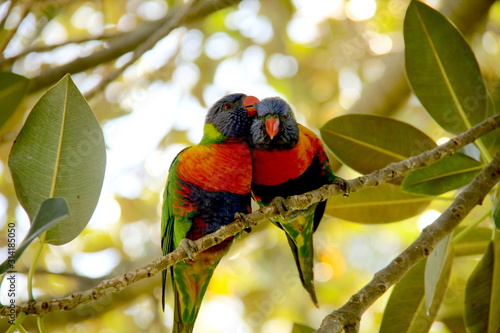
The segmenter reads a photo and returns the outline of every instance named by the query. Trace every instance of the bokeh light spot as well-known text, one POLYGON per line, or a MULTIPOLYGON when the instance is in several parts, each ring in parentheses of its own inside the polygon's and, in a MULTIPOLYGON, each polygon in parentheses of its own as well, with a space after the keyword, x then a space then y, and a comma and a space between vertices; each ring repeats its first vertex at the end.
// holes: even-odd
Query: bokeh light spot
POLYGON ((320 282, 325 282, 331 279, 333 275, 333 270, 332 266, 328 263, 324 262, 321 262, 314 265, 314 279, 320 282))
POLYGON ((428 210, 421 215, 418 220, 418 226, 419 230, 422 230, 427 226, 433 223, 441 214, 441 213, 435 210, 428 210))
POLYGON ((300 16, 296 16, 288 23, 287 28, 287 32, 290 38, 295 42, 301 44, 309 44, 315 41, 320 36, 320 32, 318 26, 312 21, 300 16))
POLYGON ((366 20, 370 18, 375 14, 377 6, 375 0, 352 0, 346 5, 345 10, 346 16, 353 21, 357 21, 366 20))
POLYGON ((141 3, 137 8, 137 12, 138 16, 145 20, 151 21, 160 19, 166 15, 168 7, 167 2, 163 1, 152 0, 148 0, 141 3))
POLYGON ((238 47, 238 42, 236 41, 227 34, 222 32, 217 32, 210 36, 207 40, 205 46, 205 52, 210 59, 218 60, 233 54, 237 51, 238 47))
POLYGON ((269 57, 267 64, 267 67, 273 76, 279 79, 281 78, 285 78, 294 76, 297 72, 298 68, 298 64, 294 57, 281 54, 274 54, 269 57))
POLYGON ((392 40, 389 36, 384 34, 372 33, 369 39, 369 46, 372 52, 373 52, 378 55, 380 55, 388 53, 392 50, 393 44, 392 40))
POLYGON ((121 260, 121 256, 118 250, 114 248, 110 248, 105 250, 91 253, 77 253, 72 256, 72 264, 73 268, 77 274, 94 278, 98 278, 110 273, 121 260))

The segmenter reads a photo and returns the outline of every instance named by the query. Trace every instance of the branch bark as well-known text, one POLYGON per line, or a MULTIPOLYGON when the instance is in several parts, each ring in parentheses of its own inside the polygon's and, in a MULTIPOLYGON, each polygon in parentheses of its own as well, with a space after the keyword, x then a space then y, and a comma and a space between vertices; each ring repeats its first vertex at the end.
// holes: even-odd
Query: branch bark
MULTIPOLYGON (((182 248, 178 248, 174 251, 157 259, 145 266, 125 273, 117 277, 102 281, 94 288, 85 291, 73 293, 66 297, 44 301, 32 301, 16 306, 16 312, 25 312, 29 315, 39 316, 50 312, 61 311, 70 311, 81 305, 95 301, 108 294, 121 291, 131 284, 153 276, 179 261, 187 259, 187 255, 182 248)), ((473 142, 480 137, 500 127, 500 113, 476 125, 453 139, 431 150, 397 163, 393 163, 384 168, 349 181, 352 193, 367 187, 373 187, 392 179, 403 176, 412 171, 424 167, 452 154, 462 147, 473 142)), ((418 243, 417 249, 413 251, 417 255, 428 254, 436 242, 437 237, 441 237, 443 232, 449 233, 452 228, 445 222, 449 219, 463 218, 467 207, 478 204, 484 189, 500 177, 498 167, 500 155, 497 155, 494 161, 497 167, 496 172, 491 163, 473 182, 475 191, 473 196, 461 194, 457 199, 461 206, 453 208, 438 226, 444 225, 444 231, 440 231, 434 227, 425 232, 426 237, 421 236, 417 239, 418 243), (475 185, 483 180, 485 185, 475 185), (464 200, 474 200, 464 205, 464 200)), ((345 193, 337 184, 323 186, 319 189, 299 195, 287 198, 287 203, 292 210, 304 209, 317 202, 345 193)), ((242 221, 236 220, 213 233, 195 241, 198 249, 196 254, 220 243, 227 238, 236 235, 249 226, 242 221)), ((387 290, 387 286, 378 284, 362 293, 363 299, 356 295, 347 303, 349 310, 356 309, 357 313, 362 313, 370 303, 366 300, 376 299, 387 290), (353 306, 358 304, 359 310, 353 306)), ((275 206, 271 205, 260 209, 246 216, 248 221, 254 226, 280 214, 275 206)), ((324 328, 322 332, 330 332, 330 327, 339 325, 343 328, 359 322, 359 318, 346 317, 347 310, 341 310, 342 317, 350 320, 339 320, 334 313, 324 321, 324 328)), ((394 262, 395 268, 390 268, 391 278, 396 279, 398 266, 405 267, 414 261, 405 258, 402 262, 398 257, 394 262)), ((10 309, 2 305, 0 309, 0 317, 7 317, 10 309)), ((386 277, 382 273, 376 275, 377 281, 386 277)))
MULTIPOLYGON (((88 56, 79 58, 67 64, 50 69, 35 77, 31 78, 28 93, 34 92, 52 85, 56 83, 61 77, 68 73, 72 74, 82 72, 116 59, 126 53, 133 51, 146 41, 152 35, 163 26, 176 17, 178 11, 182 11, 183 7, 166 16, 166 18, 157 21, 144 23, 139 27, 129 32, 108 39, 106 47, 88 56)), ((196 5, 191 8, 185 17, 181 20, 177 26, 185 25, 222 9, 238 3, 242 0, 205 0, 203 1, 198 1, 196 5)))
POLYGON ((102 79, 97 86, 85 94, 86 99, 90 99, 100 92, 105 89, 107 85, 116 79, 130 66, 134 63, 146 52, 154 47, 159 41, 170 33, 174 29, 179 26, 180 22, 186 20, 187 15, 189 14, 193 6, 198 1, 192 0, 180 9, 156 31, 150 36, 139 46, 134 50, 131 58, 119 68, 114 70, 102 79))

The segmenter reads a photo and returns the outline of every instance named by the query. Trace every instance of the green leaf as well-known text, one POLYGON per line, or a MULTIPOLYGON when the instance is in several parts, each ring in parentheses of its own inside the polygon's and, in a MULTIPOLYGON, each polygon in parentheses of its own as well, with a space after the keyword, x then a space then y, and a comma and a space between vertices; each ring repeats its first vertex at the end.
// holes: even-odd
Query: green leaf
POLYGON ((500 230, 500 185, 497 184, 496 187, 495 193, 493 196, 493 198, 492 217, 496 228, 500 230))
POLYGON ((8 270, 14 270, 14 263, 20 258, 22 254, 29 245, 34 240, 47 230, 55 225, 64 218, 70 216, 69 211, 65 198, 55 197, 43 201, 36 213, 30 228, 27 233, 24 239, 16 249, 13 258, 7 258, 0 266, 0 274, 4 273, 8 270))
POLYGON ((433 303, 435 298, 438 286, 443 274, 450 274, 445 270, 451 268, 451 262, 453 259, 450 249, 450 242, 452 238, 452 233, 438 243, 427 259, 425 269, 424 283, 425 285, 425 301, 426 311, 430 312, 433 303))
POLYGON ((47 231, 46 240, 49 244, 59 245, 67 243, 76 237, 86 226, 96 206, 102 185, 105 167, 105 146, 101 128, 91 109, 68 74, 41 98, 28 117, 12 148, 9 160, 9 165, 13 179, 17 197, 32 221, 39 205, 45 200, 52 197, 64 197, 67 201, 71 215, 47 231))
POLYGON ((469 332, 474 333, 484 332, 487 333, 497 333, 500 329, 500 294, 500 242, 490 242, 486 252, 481 260, 471 275, 467 283, 465 298, 465 322, 469 332))
MULTIPOLYGON (((500 151, 500 129, 497 128, 481 137, 481 141, 484 142, 485 147, 486 147, 491 155, 495 155, 496 153, 500 151)), ((487 108, 487 118, 488 118, 500 112, 500 108, 495 108, 495 102, 492 96, 488 91, 487 108)))
POLYGON ((405 54, 406 70, 409 82, 415 94, 426 109, 438 124, 449 132, 457 134, 462 132, 486 118, 487 94, 484 81, 473 53, 463 36, 453 23, 439 12, 419 1, 412 1, 407 9, 404 25, 405 54))
POLYGON ((424 279, 426 260, 422 260, 407 273, 399 283, 395 285, 383 314, 380 333, 406 332, 413 333, 427 332, 430 328, 435 318, 445 292, 451 269, 451 260, 447 261, 447 265, 443 268, 443 272, 440 276, 433 303, 428 312, 425 305, 424 279))
POLYGON ((29 80, 23 76, 19 75, 9 72, 0 72, 0 103, 1 107, 0 118, 0 130, 4 126, 14 113, 22 100, 27 90, 29 84, 29 80))
POLYGON ((457 153, 424 168, 410 172, 405 178, 402 183, 402 190, 409 193, 428 195, 438 195, 464 186, 471 182, 483 167, 481 163, 474 159, 462 153, 457 153))
POLYGON ((332 198, 327 201, 326 213, 332 216, 355 222, 371 224, 395 222, 403 220, 419 214, 428 206, 431 200, 427 197, 410 194, 401 192, 399 186, 388 184, 382 184, 374 188, 367 188, 362 191, 352 193, 348 198, 338 197, 332 198))
POLYGON ((303 325, 295 323, 294 322, 293 327, 291 333, 311 333, 316 331, 316 330, 310 327, 303 325))
POLYGON ((330 120, 320 129, 322 137, 325 143, 342 162, 362 174, 366 174, 382 168, 393 162, 398 162, 420 153, 436 147, 435 142, 425 134, 412 126, 396 120, 378 116, 354 114, 337 117, 330 120))
MULTIPOLYGON (((484 253, 491 239, 492 231, 490 228, 480 227, 475 227, 467 233, 464 237, 454 244, 454 253, 455 257, 462 256, 479 255, 484 253)), ((466 228, 460 225, 455 231, 455 235, 457 235, 466 228)))

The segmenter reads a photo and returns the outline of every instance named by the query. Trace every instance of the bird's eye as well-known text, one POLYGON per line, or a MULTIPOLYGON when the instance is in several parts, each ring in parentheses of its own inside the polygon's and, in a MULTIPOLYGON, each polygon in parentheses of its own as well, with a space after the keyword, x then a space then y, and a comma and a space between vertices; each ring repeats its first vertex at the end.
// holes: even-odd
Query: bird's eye
POLYGON ((223 109, 227 111, 230 110, 232 107, 232 105, 228 103, 226 104, 224 104, 223 108, 225 108, 223 109))

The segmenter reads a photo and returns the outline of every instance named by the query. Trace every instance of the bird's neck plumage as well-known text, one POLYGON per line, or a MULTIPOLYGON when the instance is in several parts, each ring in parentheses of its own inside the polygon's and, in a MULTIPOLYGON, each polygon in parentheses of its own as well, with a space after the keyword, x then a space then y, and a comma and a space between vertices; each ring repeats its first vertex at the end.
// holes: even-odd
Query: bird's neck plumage
POLYGON ((283 183, 287 181, 298 177, 308 168, 315 156, 316 150, 314 145, 310 138, 302 133, 300 133, 298 142, 295 146, 289 149, 278 150, 274 149, 265 150, 261 149, 252 149, 253 163, 253 177, 252 181, 257 184, 268 185, 274 185, 283 183), (283 163, 283 161, 293 161, 293 163, 283 163))
POLYGON ((204 128, 204 134, 201 141, 200 140, 200 144, 210 144, 223 143, 226 138, 226 136, 216 129, 214 125, 210 123, 205 123, 204 128))
POLYGON ((206 123, 204 126, 204 134, 199 144, 203 145, 206 144, 216 144, 223 143, 240 142, 244 140, 244 138, 228 137, 226 136, 218 130, 216 129, 214 125, 210 123, 206 123))

